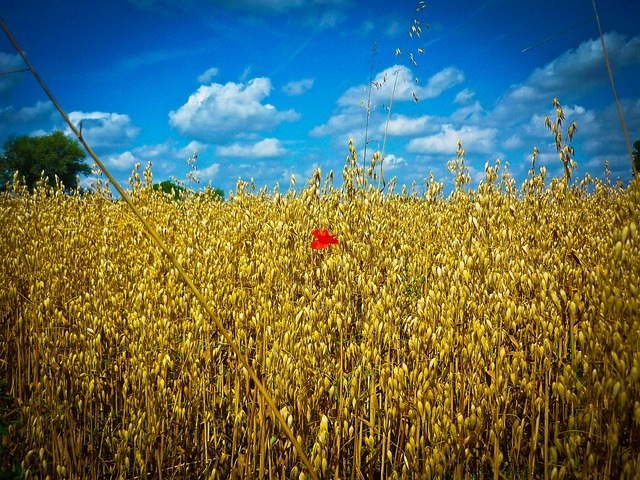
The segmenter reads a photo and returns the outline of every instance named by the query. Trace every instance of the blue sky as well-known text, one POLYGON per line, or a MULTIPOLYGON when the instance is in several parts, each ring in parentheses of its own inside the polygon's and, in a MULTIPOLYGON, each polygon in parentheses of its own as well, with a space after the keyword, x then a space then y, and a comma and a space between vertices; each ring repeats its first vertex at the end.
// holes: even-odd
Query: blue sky
MULTIPOLYGON (((431 172, 450 187, 452 179, 445 166, 456 155, 457 141, 462 140, 474 184, 484 176, 484 165, 500 159, 520 183, 526 177, 534 145, 541 151, 537 166, 546 166, 549 175, 563 175, 551 133, 544 127, 544 116, 553 115, 552 100, 558 96, 569 123, 576 120, 578 128, 573 142, 579 175, 604 176, 604 160, 609 160, 613 176, 629 181, 631 168, 602 53, 591 0, 521 2, 509 0, 471 2, 461 0, 431 1, 418 13, 416 1, 304 0, 115 0, 107 2, 26 0, 4 3, 0 13, 36 69, 74 122, 83 122, 83 135, 119 180, 126 182, 136 162, 153 164, 154 180, 186 179, 188 158, 197 150, 197 178, 227 191, 234 189, 238 178, 272 189, 278 182, 284 191, 295 174, 299 186, 305 184, 318 165, 326 175, 332 169, 339 185, 352 136, 362 161, 370 75, 380 86, 372 89, 367 161, 382 146, 386 127, 385 178, 397 177, 398 186, 415 182, 420 189, 431 172), (419 39, 406 34, 415 19, 426 24, 419 39), (395 75, 399 74, 388 127, 386 121, 395 75)), ((631 142, 640 139, 640 2, 599 1, 598 9, 631 142)), ((29 72, 0 76, 0 143, 13 134, 44 134, 66 126, 29 72)), ((0 72, 25 67, 4 34, 0 38, 0 72)))

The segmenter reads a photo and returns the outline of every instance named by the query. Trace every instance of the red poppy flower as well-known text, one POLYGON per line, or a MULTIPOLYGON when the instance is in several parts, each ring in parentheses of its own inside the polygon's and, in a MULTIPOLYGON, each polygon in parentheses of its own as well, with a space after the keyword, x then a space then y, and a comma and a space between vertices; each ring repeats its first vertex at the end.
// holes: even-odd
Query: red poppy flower
POLYGON ((317 239, 312 242, 311 247, 314 249, 322 249, 327 247, 331 244, 339 244, 338 240, 333 237, 333 236, 329 234, 328 230, 321 230, 317 229, 313 233, 316 238, 317 239))

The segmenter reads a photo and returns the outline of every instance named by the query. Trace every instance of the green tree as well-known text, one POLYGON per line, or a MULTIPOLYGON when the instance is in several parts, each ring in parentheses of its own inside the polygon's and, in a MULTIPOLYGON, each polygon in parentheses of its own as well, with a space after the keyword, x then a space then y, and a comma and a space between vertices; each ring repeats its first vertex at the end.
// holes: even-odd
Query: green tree
POLYGON ((634 148, 633 155, 633 160, 635 168, 635 172, 640 172, 640 140, 636 140, 634 143, 633 148, 634 148))
POLYGON ((173 192, 174 200, 179 200, 181 191, 186 191, 186 188, 178 185, 170 181, 162 181, 164 182, 154 184, 152 188, 156 191, 162 191, 163 193, 170 194, 173 192))
MULTIPOLYGON (((179 200, 181 192, 185 192, 188 190, 186 188, 175 183, 171 181, 162 181, 164 182, 157 183, 152 186, 155 191, 162 191, 163 193, 170 194, 173 192, 174 200, 179 200)), ((224 191, 219 188, 214 188, 208 187, 202 192, 207 195, 213 198, 217 198, 222 201, 224 201, 224 191)))
POLYGON ((23 177, 29 189, 33 188, 40 179, 43 172, 50 185, 55 186, 55 175, 61 181, 66 189, 74 189, 78 187, 77 176, 91 174, 91 168, 85 161, 86 153, 77 142, 69 138, 61 131, 56 131, 48 135, 40 136, 12 136, 4 144, 3 151, 0 155, 0 188, 4 189, 7 183, 12 181, 13 176, 16 171, 23 177))
POLYGON ((217 198, 222 201, 224 201, 224 191, 220 188, 208 188, 204 191, 212 197, 217 198))

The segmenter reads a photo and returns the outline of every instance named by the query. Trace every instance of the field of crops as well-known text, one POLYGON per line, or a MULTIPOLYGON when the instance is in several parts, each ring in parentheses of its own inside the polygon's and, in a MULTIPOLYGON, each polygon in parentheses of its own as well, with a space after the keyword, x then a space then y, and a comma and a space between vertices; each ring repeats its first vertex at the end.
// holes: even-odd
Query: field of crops
POLYGON ((124 202, 112 199, 102 184, 95 193, 67 195, 42 188, 31 194, 17 187, 0 197, 0 370, 4 392, 2 451, 28 478, 366 478, 636 478, 640 473, 640 240, 638 233, 640 190, 587 179, 566 189, 563 181, 532 175, 520 188, 496 167, 488 167, 485 181, 472 191, 462 180, 446 199, 441 184, 429 180, 420 192, 382 192, 346 168, 344 186, 336 187, 318 172, 303 188, 257 192, 242 182, 228 201, 197 193, 178 200, 154 191, 146 181, 132 182, 132 199, 159 232, 253 367, 316 471, 309 472, 244 367, 161 250, 152 241, 124 202), (339 243, 320 249, 311 248, 315 229, 326 229, 339 243))

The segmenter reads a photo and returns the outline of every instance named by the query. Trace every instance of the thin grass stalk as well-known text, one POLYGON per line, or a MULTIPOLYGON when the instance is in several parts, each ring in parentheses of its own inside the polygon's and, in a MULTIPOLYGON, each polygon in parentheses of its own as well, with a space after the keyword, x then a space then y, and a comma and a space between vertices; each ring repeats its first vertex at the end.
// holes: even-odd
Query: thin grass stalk
POLYGON ((498 422, 499 409, 496 402, 493 409, 493 419, 494 417, 493 425, 494 436, 493 449, 493 467, 492 465, 493 473, 493 480, 499 480, 499 474, 500 472, 499 468, 500 462, 499 455, 500 453, 498 439, 498 433, 496 430, 496 426, 498 422))
POLYGON ((385 130, 383 140, 383 144, 380 157, 380 179, 378 183, 378 189, 383 191, 386 186, 386 182, 384 178, 383 171, 383 164, 385 157, 386 145, 388 134, 388 129, 390 122, 390 118, 396 89, 399 75, 400 74, 398 69, 395 76, 390 102, 387 113, 387 119, 385 125, 385 130), (382 183, 382 190, 380 187, 380 181, 381 179, 382 183))
MULTIPOLYGON (((366 164, 366 156, 368 144, 369 140, 368 139, 370 118, 371 116, 371 95, 373 82, 374 66, 374 61, 376 53, 377 43, 374 42, 374 45, 372 49, 370 74, 368 88, 368 94, 366 110, 366 115, 365 136, 363 150, 363 168, 366 164)), ((357 161, 354 166, 357 172, 357 161)), ((364 174, 364 167, 363 169, 363 176, 364 174)))
POLYGON ((632 169, 634 173, 634 177, 638 178, 638 173, 634 159, 631 145, 624 117, 618 97, 617 92, 609 59, 605 43, 604 41, 602 29, 599 16, 597 9, 595 0, 592 0, 594 10, 597 24, 605 61, 617 109, 622 129, 629 155, 631 161, 632 169))
POLYGON ((549 468, 548 458, 549 452, 549 386, 551 373, 549 369, 545 375, 544 380, 544 390, 545 388, 544 397, 544 444, 543 448, 544 466, 544 479, 548 480, 549 468))
POLYGON ((352 470, 352 480, 356 478, 356 473, 361 473, 362 446, 363 424, 362 418, 360 413, 360 409, 361 379, 360 371, 359 369, 354 373, 357 377, 356 404, 354 411, 355 419, 354 434, 355 436, 354 441, 355 447, 354 451, 355 463, 352 470))
POLYGON ((262 397, 257 400, 259 400, 258 412, 260 428, 260 440, 259 444, 260 446, 259 469, 259 477, 261 480, 265 478, 264 476, 265 470, 266 458, 268 454, 266 434, 266 430, 264 410, 264 403, 262 397))

